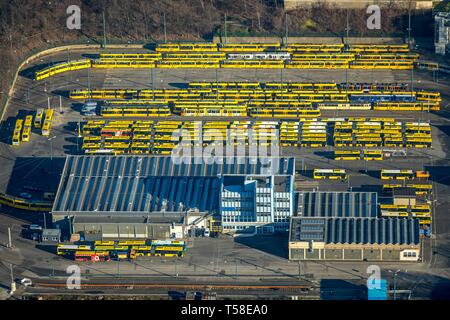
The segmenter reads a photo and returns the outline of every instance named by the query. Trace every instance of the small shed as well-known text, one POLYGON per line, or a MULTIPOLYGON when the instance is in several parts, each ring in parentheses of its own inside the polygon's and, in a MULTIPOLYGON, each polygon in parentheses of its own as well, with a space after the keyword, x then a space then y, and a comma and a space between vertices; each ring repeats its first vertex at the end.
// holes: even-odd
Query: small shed
POLYGON ((42 232, 41 240, 42 244, 55 245, 59 243, 60 243, 61 237, 61 230, 59 229, 44 229, 42 232))

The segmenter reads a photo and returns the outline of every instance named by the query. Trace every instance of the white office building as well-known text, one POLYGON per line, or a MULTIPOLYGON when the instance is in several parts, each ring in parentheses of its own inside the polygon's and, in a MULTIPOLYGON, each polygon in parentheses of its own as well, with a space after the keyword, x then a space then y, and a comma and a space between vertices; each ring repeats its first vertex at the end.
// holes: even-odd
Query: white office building
POLYGON ((288 231, 290 218, 293 214, 294 202, 294 174, 287 175, 225 175, 222 177, 220 207, 223 231, 231 233, 270 233, 284 231, 288 231))

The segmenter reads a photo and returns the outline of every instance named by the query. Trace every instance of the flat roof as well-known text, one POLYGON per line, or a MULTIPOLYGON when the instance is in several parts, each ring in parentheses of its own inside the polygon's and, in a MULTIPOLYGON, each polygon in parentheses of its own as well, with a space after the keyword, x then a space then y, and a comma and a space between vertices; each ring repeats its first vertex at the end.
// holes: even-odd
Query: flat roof
POLYGON ((316 191, 306 191, 304 192, 298 192, 296 196, 298 200, 297 205, 297 215, 307 217, 377 217, 378 207, 378 196, 376 192, 336 192, 328 191, 324 192, 316 191))
POLYGON ((220 188, 220 176, 224 174, 233 175, 264 175, 268 173, 283 174, 294 174, 295 158, 268 157, 264 158, 234 157, 221 158, 211 163, 207 163, 201 158, 190 158, 178 163, 176 158, 155 156, 68 156, 65 165, 52 212, 57 215, 71 214, 75 215, 88 212, 94 214, 145 213, 166 211, 183 212, 195 210, 202 212, 217 212, 220 188))
POLYGON ((128 224, 126 223, 135 224, 157 224, 180 223, 180 224, 184 222, 184 214, 177 212, 172 212, 170 213, 153 213, 147 216, 137 215, 122 215, 118 216, 94 215, 78 215, 74 217, 73 224, 82 224, 99 223, 106 224, 110 223, 117 224, 115 223, 128 224))
POLYGON ((43 229, 42 234, 42 236, 60 236, 61 234, 61 230, 59 229, 43 229))
POLYGON ((420 241, 419 223, 418 219, 406 218, 364 218, 336 217, 331 218, 291 217, 290 242, 307 242, 311 240, 328 244, 364 244, 369 245, 373 244, 384 245, 418 245, 420 241))

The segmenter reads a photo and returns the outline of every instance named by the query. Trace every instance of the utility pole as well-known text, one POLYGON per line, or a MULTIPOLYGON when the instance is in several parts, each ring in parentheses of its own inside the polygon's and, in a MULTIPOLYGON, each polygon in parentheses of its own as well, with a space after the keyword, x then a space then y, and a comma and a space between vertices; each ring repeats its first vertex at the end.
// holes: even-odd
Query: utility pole
POLYGON ((106 46, 106 25, 105 16, 105 12, 104 10, 102 15, 103 17, 103 47, 105 50, 106 46))
POLYGON ((8 248, 12 249, 12 240, 11 233, 11 229, 12 228, 8 227, 8 240, 9 240, 8 244, 8 248))
POLYGON ((348 47, 349 35, 349 11, 347 8, 346 15, 346 44, 348 47))
POLYGON ((166 19, 166 15, 167 14, 163 13, 163 18, 164 34, 164 43, 167 43, 167 30, 166 19))
POLYGON ((154 72, 153 68, 149 69, 151 70, 151 78, 152 88, 152 92, 153 100, 155 100, 155 94, 154 89, 155 91, 154 84, 154 72))
POLYGON ((225 44, 227 43, 227 16, 225 13, 224 18, 224 30, 225 44))
POLYGON ((397 273, 395 273, 394 276, 394 289, 393 287, 394 291, 394 300, 396 300, 396 285, 397 273))
POLYGON ((411 44, 411 0, 409 1, 408 18, 408 49, 410 48, 411 44))
POLYGON ((13 266, 14 265, 10 264, 10 268, 11 284, 11 294, 13 294, 16 290, 16 284, 14 280, 13 270, 13 266))
POLYGON ((289 13, 285 12, 285 44, 286 48, 288 44, 288 14, 289 13))
POLYGON ((283 68, 280 68, 280 76, 281 92, 282 92, 281 96, 281 100, 283 100, 283 68))
POLYGON ((60 109, 60 113, 63 114, 62 105, 62 98, 63 97, 59 96, 59 101, 60 109))
POLYGON ((53 158, 53 140, 57 137, 55 136, 52 137, 47 140, 50 142, 50 159, 52 162, 53 158))
POLYGON ((50 97, 46 97, 48 98, 48 109, 50 109, 50 97))
POLYGON ((44 210, 43 212, 43 217, 44 225, 44 229, 47 229, 46 222, 46 214, 44 210))
POLYGON ((215 71, 216 89, 216 99, 217 101, 219 97, 218 88, 219 90, 218 85, 218 80, 219 76, 218 74, 218 70, 216 67, 215 71))
POLYGON ((88 67, 87 71, 87 75, 88 89, 88 102, 92 101, 91 100, 92 95, 90 83, 90 70, 88 67))

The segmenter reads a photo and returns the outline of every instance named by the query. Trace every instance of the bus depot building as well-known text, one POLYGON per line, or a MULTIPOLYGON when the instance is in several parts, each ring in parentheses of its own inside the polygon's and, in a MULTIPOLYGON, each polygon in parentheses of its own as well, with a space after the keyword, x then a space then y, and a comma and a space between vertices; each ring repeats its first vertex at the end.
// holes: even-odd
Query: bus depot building
POLYGON ((420 241, 419 220, 410 218, 378 218, 377 213, 377 194, 368 192, 309 192, 297 195, 299 200, 296 215, 291 218, 289 236, 289 259, 294 261, 307 260, 360 261, 420 261, 420 241))
POLYGON ((85 239, 109 239, 184 238, 192 226, 190 221, 213 216, 221 216, 228 231, 252 230, 256 232, 273 232, 279 229, 288 230, 293 210, 295 159, 279 157, 254 158, 250 157, 227 157, 211 162, 193 158, 187 161, 178 161, 166 156, 67 156, 52 212, 53 225, 61 230, 66 237, 75 234, 84 235, 85 239))

